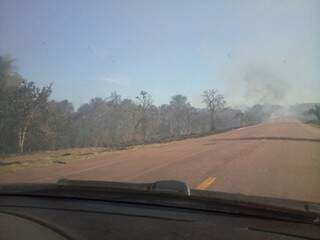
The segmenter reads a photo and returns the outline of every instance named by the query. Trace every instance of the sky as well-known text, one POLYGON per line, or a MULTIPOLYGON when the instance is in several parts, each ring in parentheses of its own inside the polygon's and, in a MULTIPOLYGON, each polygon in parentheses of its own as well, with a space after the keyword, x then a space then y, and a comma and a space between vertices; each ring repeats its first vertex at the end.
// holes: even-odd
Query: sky
POLYGON ((106 97, 115 90, 124 97, 134 98, 142 90, 149 91, 157 105, 169 102, 171 96, 178 94, 186 95, 191 103, 198 107, 202 107, 201 94, 205 89, 214 88, 224 94, 228 103, 233 106, 267 102, 271 103, 292 104, 302 102, 320 102, 320 0, 304 0, 233 1, 225 0, 218 1, 158 0, 100 0, 73 0, 30 0, 26 1, 0 0, 0 55, 9 55, 15 59, 15 69, 28 80, 36 82, 40 87, 53 82, 53 91, 52 98, 58 100, 68 99, 77 107, 95 96, 106 97))

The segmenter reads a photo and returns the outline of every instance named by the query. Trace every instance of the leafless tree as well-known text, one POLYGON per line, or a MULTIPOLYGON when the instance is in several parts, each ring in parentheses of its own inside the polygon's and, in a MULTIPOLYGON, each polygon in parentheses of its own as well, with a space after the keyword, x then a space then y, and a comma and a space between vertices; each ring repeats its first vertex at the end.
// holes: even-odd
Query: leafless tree
POLYGON ((138 132, 139 127, 140 128, 142 133, 142 139, 145 140, 146 138, 148 119, 148 112, 150 109, 152 105, 152 99, 151 95, 147 92, 142 90, 138 96, 136 98, 138 102, 138 116, 137 121, 134 128, 134 137, 135 139, 138 132))
POLYGON ((216 129, 215 122, 215 114, 225 106, 225 103, 224 96, 218 93, 219 92, 215 89, 204 90, 202 97, 203 95, 203 104, 204 102, 206 106, 210 113, 210 130, 213 131, 216 129))

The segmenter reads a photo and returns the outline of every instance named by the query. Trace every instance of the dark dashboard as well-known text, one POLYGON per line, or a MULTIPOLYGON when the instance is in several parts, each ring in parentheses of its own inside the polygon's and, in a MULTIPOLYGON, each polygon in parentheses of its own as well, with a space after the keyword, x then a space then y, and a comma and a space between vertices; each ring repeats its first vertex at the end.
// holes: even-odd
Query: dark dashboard
POLYGON ((173 204, 168 204, 168 199, 173 199, 164 195, 157 201, 141 201, 141 197, 136 194, 108 193, 108 199, 99 197, 95 199, 73 194, 62 194, 63 190, 54 195, 40 190, 41 194, 5 194, 0 196, 0 239, 50 239, 54 240, 59 239, 260 239, 286 239, 290 240, 299 239, 320 239, 320 227, 316 224, 288 219, 273 218, 269 216, 258 217, 258 215, 244 214, 240 211, 229 212, 213 210, 209 205, 198 209, 193 207, 193 203, 188 203, 183 197, 178 198, 173 204), (130 197, 133 201, 127 201, 130 197), (184 204, 177 204, 179 201, 184 204))

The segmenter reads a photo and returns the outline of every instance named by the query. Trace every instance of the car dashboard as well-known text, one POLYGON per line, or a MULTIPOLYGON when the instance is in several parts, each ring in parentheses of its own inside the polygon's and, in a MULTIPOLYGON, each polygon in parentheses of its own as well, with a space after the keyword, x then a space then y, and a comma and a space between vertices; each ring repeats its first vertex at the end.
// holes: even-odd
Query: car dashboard
POLYGON ((113 201, 97 200, 78 198, 69 198, 37 196, 19 196, 9 195, 0 197, 0 239, 14 240, 23 239, 48 239, 52 240, 65 239, 257 239, 261 240, 266 239, 320 239, 320 229, 317 225, 288 221, 273 220, 273 219, 222 213, 181 207, 162 206, 158 204, 148 204, 113 201))

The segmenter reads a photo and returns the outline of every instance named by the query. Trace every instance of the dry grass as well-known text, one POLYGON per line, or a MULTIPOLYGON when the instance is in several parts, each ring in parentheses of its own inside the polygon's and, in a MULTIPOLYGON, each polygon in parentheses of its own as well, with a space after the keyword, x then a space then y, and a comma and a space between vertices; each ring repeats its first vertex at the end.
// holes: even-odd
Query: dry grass
POLYGON ((24 168, 36 165, 64 164, 66 164, 71 161, 84 160, 84 159, 89 160, 97 156, 98 155, 111 150, 104 148, 75 148, 71 149, 67 149, 51 151, 44 151, 32 153, 20 154, 13 154, 4 156, 0 156, 0 173, 11 172, 21 168, 24 168))
POLYGON ((103 148, 75 148, 71 149, 67 149, 50 151, 44 151, 31 153, 19 154, 13 154, 5 156, 0 157, 0 165, 5 165, 18 164, 36 162, 40 161, 43 162, 47 162, 47 161, 51 162, 57 160, 68 160, 76 158, 81 158, 82 156, 86 156, 94 154, 105 151, 107 149, 103 148))

